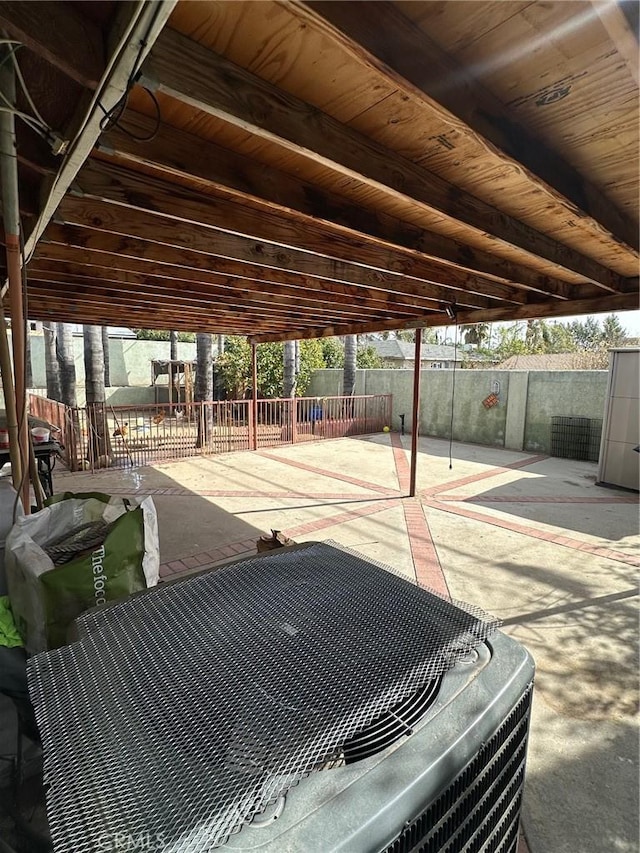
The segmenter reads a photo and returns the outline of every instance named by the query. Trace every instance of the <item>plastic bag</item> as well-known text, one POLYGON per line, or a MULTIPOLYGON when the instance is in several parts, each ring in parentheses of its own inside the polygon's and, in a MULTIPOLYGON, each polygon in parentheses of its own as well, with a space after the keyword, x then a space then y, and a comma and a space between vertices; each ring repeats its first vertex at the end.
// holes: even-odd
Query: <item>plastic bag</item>
POLYGON ((5 558, 10 601, 16 625, 29 655, 65 645, 68 626, 78 615, 91 607, 122 598, 159 583, 159 543, 156 511, 152 499, 130 500, 99 493, 77 494, 66 493, 52 497, 42 511, 18 520, 7 537, 5 558), (91 532, 96 534, 90 547, 82 547, 91 532), (57 566, 47 550, 58 560, 70 559, 57 566))

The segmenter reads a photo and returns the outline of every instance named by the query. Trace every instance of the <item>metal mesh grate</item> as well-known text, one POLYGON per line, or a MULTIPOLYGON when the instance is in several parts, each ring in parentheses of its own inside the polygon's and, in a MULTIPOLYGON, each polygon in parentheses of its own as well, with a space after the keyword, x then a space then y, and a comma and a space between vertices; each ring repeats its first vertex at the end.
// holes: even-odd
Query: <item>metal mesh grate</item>
POLYGON ((475 609, 464 609, 332 544, 320 543, 288 552, 276 552, 147 593, 109 609, 85 615, 81 621, 83 635, 78 643, 32 658, 29 669, 30 690, 44 744, 49 818, 56 852, 94 853, 116 838, 161 838, 164 851, 196 853, 214 848, 303 777, 339 755, 344 741, 440 674, 498 625, 475 609))
POLYGON ((556 457, 598 462, 602 427, 602 419, 598 419, 582 417, 554 416, 551 420, 551 455, 556 457))

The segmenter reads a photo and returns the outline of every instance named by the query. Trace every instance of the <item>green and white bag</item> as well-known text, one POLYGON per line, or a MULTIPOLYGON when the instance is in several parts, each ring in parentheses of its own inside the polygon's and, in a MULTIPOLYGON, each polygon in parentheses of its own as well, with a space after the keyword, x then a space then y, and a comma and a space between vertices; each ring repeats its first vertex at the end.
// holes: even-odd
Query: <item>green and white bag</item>
POLYGON ((156 511, 152 499, 134 500, 98 493, 76 494, 68 492, 52 497, 41 512, 18 519, 7 538, 5 556, 8 590, 15 622, 30 655, 64 645, 69 625, 78 615, 91 607, 122 598, 159 583, 159 541, 156 511))

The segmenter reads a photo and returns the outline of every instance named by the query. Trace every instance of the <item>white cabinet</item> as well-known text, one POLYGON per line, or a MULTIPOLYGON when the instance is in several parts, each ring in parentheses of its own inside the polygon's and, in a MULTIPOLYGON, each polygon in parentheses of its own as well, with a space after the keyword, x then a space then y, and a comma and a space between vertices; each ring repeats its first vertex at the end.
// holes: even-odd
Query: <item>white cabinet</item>
POLYGON ((611 350, 610 355, 608 389, 606 399, 599 462, 598 483, 604 485, 619 486, 638 491, 640 487, 640 453, 635 450, 640 444, 640 348, 623 348, 611 350))

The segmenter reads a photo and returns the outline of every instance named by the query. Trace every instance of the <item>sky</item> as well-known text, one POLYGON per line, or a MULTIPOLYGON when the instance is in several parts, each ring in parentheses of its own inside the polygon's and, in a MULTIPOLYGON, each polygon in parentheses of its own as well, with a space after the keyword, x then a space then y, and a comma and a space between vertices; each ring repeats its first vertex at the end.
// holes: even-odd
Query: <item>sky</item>
MULTIPOLYGON (((635 311, 615 312, 610 312, 562 317, 550 321, 552 322, 567 323, 575 321, 584 322, 590 317, 596 318, 601 324, 608 314, 614 313, 627 333, 628 337, 635 338, 640 336, 640 309, 635 311)), ((443 329, 438 327, 437 331, 441 342, 447 341, 448 343, 454 339, 454 326, 448 326, 443 329)), ((494 323, 493 328, 503 325, 507 326, 511 323, 494 323)))

